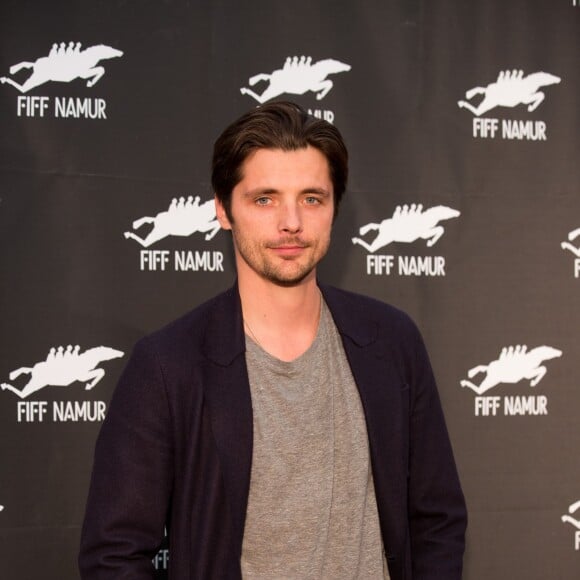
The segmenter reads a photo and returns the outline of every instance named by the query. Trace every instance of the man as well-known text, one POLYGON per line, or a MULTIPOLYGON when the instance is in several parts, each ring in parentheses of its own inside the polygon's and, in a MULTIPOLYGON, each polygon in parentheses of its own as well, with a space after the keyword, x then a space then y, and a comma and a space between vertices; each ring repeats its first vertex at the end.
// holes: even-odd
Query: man
POLYGON ((112 400, 98 440, 80 557, 83 579, 153 578, 152 561, 167 525, 170 550, 169 576, 173 579, 327 579, 460 580, 466 519, 464 502, 433 377, 421 337, 408 316, 380 302, 316 283, 316 266, 329 247, 331 229, 347 179, 347 151, 336 127, 310 116, 293 103, 278 102, 251 111, 227 128, 215 144, 212 172, 218 221, 232 233, 238 278, 236 286, 137 344, 112 400))

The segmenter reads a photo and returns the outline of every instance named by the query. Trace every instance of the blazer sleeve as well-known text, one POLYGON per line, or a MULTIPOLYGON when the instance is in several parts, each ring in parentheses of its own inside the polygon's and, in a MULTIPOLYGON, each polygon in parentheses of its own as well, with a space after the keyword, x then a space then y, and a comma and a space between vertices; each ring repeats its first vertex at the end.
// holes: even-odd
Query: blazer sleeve
POLYGON ((408 503, 409 525, 413 580, 461 580, 467 515, 466 508, 438 393, 429 359, 419 331, 415 329, 415 359, 411 371, 412 396, 410 409, 408 503))
POLYGON ((147 339, 143 339, 136 346, 115 390, 96 444, 93 470, 81 538, 79 565, 82 579, 89 580, 141 580, 154 578, 152 559, 162 543, 172 487, 173 459, 170 412, 161 368, 154 350, 147 339))

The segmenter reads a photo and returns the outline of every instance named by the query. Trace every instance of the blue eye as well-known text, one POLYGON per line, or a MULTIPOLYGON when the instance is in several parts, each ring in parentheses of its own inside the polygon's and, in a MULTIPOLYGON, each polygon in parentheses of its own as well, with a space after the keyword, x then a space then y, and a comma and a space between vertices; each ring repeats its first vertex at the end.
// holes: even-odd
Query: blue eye
POLYGON ((320 203, 320 200, 316 197, 312 196, 308 196, 307 198, 306 196, 305 202, 309 205, 315 205, 320 203))
POLYGON ((269 203, 270 199, 267 197, 260 197, 256 199, 255 202, 258 205, 266 205, 269 203))

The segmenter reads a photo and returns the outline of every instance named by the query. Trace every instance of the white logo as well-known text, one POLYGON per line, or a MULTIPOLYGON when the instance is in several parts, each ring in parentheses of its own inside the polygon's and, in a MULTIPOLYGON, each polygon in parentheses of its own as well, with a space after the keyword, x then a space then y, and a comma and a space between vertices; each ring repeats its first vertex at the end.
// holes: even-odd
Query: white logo
POLYGON ((368 242, 361 238, 355 237, 350 240, 355 245, 360 245, 370 253, 366 258, 366 269, 368 275, 389 275, 396 270, 400 276, 445 276, 445 257, 436 255, 418 256, 410 256, 378 255, 373 253, 394 242, 411 243, 421 239, 426 240, 427 247, 432 247, 444 233, 444 229, 438 222, 460 216, 460 211, 444 206, 436 206, 423 210, 423 204, 410 204, 396 207, 391 217, 383 220, 379 223, 370 223, 363 226, 359 229, 359 235, 364 236, 371 231, 377 232, 374 239, 368 242))
POLYGON ((517 345, 503 348, 498 359, 485 365, 479 365, 469 370, 467 375, 471 379, 482 372, 487 374, 478 386, 467 380, 460 381, 461 387, 468 387, 478 394, 482 394, 501 383, 517 383, 524 379, 530 380, 530 386, 534 387, 538 384, 547 372, 546 367, 541 366, 541 362, 562 356, 562 351, 548 346, 540 346, 528 351, 526 345, 517 345))
POLYGON ((559 83, 561 79, 554 75, 544 72, 537 72, 525 76, 522 70, 500 72, 496 82, 490 84, 485 87, 476 87, 466 91, 466 100, 458 101, 458 106, 470 110, 474 115, 479 116, 499 106, 511 108, 521 104, 527 105, 528 112, 534 111, 542 102, 545 98, 545 94, 538 89, 543 87, 559 83), (476 107, 467 101, 478 95, 483 95, 483 99, 476 107))
MULTIPOLYGON (((169 552, 168 548, 161 548, 155 556, 152 561, 153 565, 156 570, 167 570, 169 562, 169 552)), ((167 529, 165 526, 164 533, 164 543, 168 542, 167 541, 167 529)))
MULTIPOLYGON (((145 249, 168 236, 187 237, 197 232, 205 234, 204 241, 210 241, 221 228, 216 216, 215 205, 213 198, 200 204, 200 196, 173 198, 168 209, 157 214, 153 217, 147 216, 135 220, 132 225, 133 229, 138 229, 147 224, 153 224, 147 236, 141 237, 130 231, 124 233, 124 238, 135 240, 145 249)), ((219 251, 209 251, 175 250, 173 258, 174 271, 190 271, 223 272, 223 253, 219 251)), ((170 262, 170 250, 140 250, 140 271, 166 270, 170 262)))
POLYGON ((568 235, 568 240, 561 243, 562 249, 571 251, 576 257, 580 258, 580 246, 578 247, 574 246, 571 242, 577 238, 580 234, 580 228, 571 231, 568 235))
POLYGON ((185 197, 173 198, 168 210, 160 212, 154 217, 147 216, 135 220, 132 225, 133 229, 138 229, 147 224, 154 224, 151 230, 144 239, 132 232, 124 232, 125 239, 133 239, 146 248, 164 238, 170 236, 178 236, 187 237, 196 232, 205 233, 205 240, 209 241, 214 237, 221 227, 216 217, 215 204, 212 198, 200 205, 200 196, 189 196, 186 201, 185 197))
POLYGON ((572 242, 580 236, 580 227, 568 233, 568 240, 561 243, 561 248, 565 250, 569 250, 575 256, 574 265, 574 278, 580 278, 580 246, 576 247, 572 242))
POLYGON ((444 228, 438 225, 440 221, 458 217, 461 212, 445 206, 437 206, 424 210, 421 204, 397 206, 391 218, 384 219, 379 223, 370 223, 363 226, 359 229, 359 233, 362 237, 372 230, 378 232, 374 240, 370 244, 357 237, 352 238, 352 243, 363 246, 367 251, 373 253, 379 249, 394 242, 401 242, 410 243, 420 239, 427 240, 426 244, 429 248, 434 245, 444 233, 444 228))
POLYGON ((275 70, 271 73, 260 73, 249 78, 249 85, 254 86, 260 82, 268 82, 269 84, 260 95, 248 88, 242 87, 240 90, 242 94, 250 96, 261 104, 284 93, 301 95, 309 91, 316 93, 316 100, 322 100, 333 87, 333 82, 327 79, 327 75, 350 71, 351 66, 334 59, 325 59, 312 63, 312 58, 303 56, 299 57, 286 57, 283 68, 275 70))
MULTIPOLYGON (((502 404, 502 396, 480 396, 484 393, 500 384, 505 383, 515 384, 523 380, 529 380, 530 387, 535 387, 543 378, 548 370, 541 363, 562 356, 562 351, 549 346, 539 346, 528 351, 526 345, 518 345, 503 348, 497 360, 492 361, 486 365, 479 365, 467 371, 470 380, 481 373, 486 374, 478 386, 469 380, 460 380, 461 387, 467 387, 476 393, 475 402, 475 416, 497 416, 502 404)), ((523 415, 548 415, 548 397, 544 395, 505 395, 503 399, 503 412, 504 416, 523 415)))
POLYGON ((104 45, 97 45, 81 50, 81 44, 70 42, 67 47, 64 42, 59 45, 54 44, 48 56, 42 57, 33 62, 24 61, 10 67, 10 74, 14 75, 23 69, 32 69, 32 74, 24 83, 20 84, 8 77, 1 77, 0 82, 10 84, 23 93, 50 81, 63 82, 69 82, 78 78, 87 79, 86 87, 91 87, 105 74, 105 69, 101 66, 95 66, 102 60, 123 56, 123 52, 114 48, 104 45))
POLYGON ((580 501, 577 501, 569 506, 568 510, 568 514, 562 515, 561 519, 563 523, 568 523, 576 528, 575 535, 575 550, 580 550, 580 520, 575 518, 571 515, 580 510, 580 501))
POLYGON ((125 354, 121 351, 103 346, 91 348, 81 353, 78 345, 73 349, 72 345, 68 345, 65 350, 62 346, 51 348, 45 360, 37 363, 32 367, 22 367, 12 371, 9 375, 10 380, 13 381, 23 374, 31 375, 28 383, 19 389, 5 382, 0 385, 3 390, 9 390, 22 399, 48 386, 68 386, 77 381, 86 382, 85 389, 90 391, 105 375, 105 371, 100 368, 94 368, 102 362, 121 357, 125 354))
MULTIPOLYGON (((566 514, 561 517, 563 523, 569 523, 576 527, 580 531, 580 520, 575 519, 570 515, 566 514)), ((578 501, 569 506, 568 510, 569 514, 573 514, 580 509, 580 501, 578 501)))

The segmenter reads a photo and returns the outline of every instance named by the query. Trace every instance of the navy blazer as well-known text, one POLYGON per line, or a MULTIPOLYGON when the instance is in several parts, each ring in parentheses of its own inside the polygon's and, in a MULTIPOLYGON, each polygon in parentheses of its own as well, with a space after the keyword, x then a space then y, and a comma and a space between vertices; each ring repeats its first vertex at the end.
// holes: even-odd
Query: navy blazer
MULTIPOLYGON (((83 579, 152 579, 154 572, 151 560, 159 548, 167 525, 169 541, 169 579, 241 579, 240 560, 250 480, 252 452, 252 406, 245 359, 245 340, 239 294, 236 285, 156 333, 138 342, 116 389, 96 444, 94 467, 82 535, 79 563, 83 579)), ((361 398, 367 425, 373 476, 383 541, 392 580, 461 580, 466 520, 466 509, 430 364, 419 331, 404 313, 379 301, 322 285, 323 294, 342 339, 361 398)))

